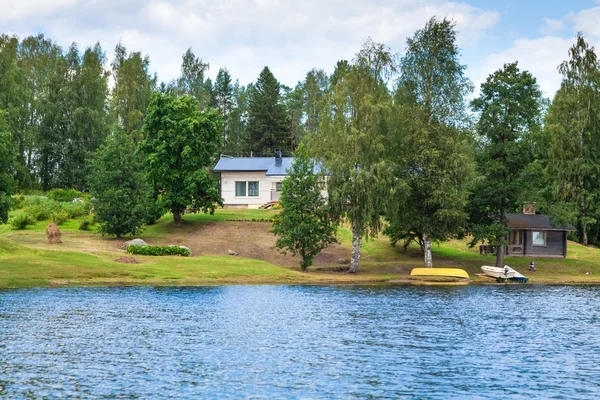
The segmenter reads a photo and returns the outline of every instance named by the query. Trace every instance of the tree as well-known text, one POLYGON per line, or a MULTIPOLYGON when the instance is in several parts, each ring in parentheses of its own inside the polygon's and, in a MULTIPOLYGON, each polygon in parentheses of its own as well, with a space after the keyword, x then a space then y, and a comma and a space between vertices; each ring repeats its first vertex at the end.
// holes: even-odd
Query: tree
POLYGON ((293 164, 282 184, 282 191, 280 201, 283 207, 282 211, 275 217, 271 232, 278 236, 276 247, 280 249, 286 249, 294 255, 301 255, 300 266, 304 272, 312 264, 313 258, 331 243, 336 242, 336 227, 330 220, 326 203, 320 192, 319 183, 320 176, 315 173, 315 162, 309 158, 308 153, 304 145, 302 143, 294 154, 295 159, 293 164))
POLYGON ((161 201, 173 214, 174 221, 178 222, 182 221, 182 215, 188 206, 213 214, 215 206, 223 204, 216 184, 208 169, 219 147, 219 142, 222 125, 222 118, 215 109, 200 111, 197 100, 187 95, 176 98, 167 94, 155 93, 152 98, 144 123, 143 130, 146 136, 140 147, 145 156, 145 162, 149 177, 154 189, 161 192, 161 201))
POLYGON ((308 72, 303 84, 305 111, 306 109, 306 131, 313 132, 318 129, 320 120, 323 100, 329 86, 329 80, 325 72, 322 70, 313 69, 308 72))
POLYGON ((122 43, 118 43, 115 49, 115 57, 111 65, 114 84, 111 94, 111 113, 119 128, 126 134, 131 136, 137 144, 142 138, 141 128, 151 95, 156 86, 156 76, 151 76, 149 72, 149 65, 150 61, 148 56, 144 56, 139 52, 128 53, 122 43))
POLYGON ((6 115, 5 111, 0 110, 0 223, 6 223, 8 219, 8 212, 10 208, 11 199, 10 197, 14 188, 14 182, 10 172, 13 170, 14 162, 14 155, 13 150, 14 148, 11 144, 11 134, 7 131, 8 127, 5 121, 6 115))
POLYGON ((249 94, 252 90, 252 84, 247 87, 241 86, 237 80, 233 87, 233 93, 234 105, 229 116, 228 127, 227 142, 222 145, 222 153, 233 156, 243 156, 248 154, 248 133, 247 129, 248 121, 249 94))
POLYGON ((600 195, 600 162, 597 157, 600 152, 600 66, 594 48, 589 46, 583 36, 579 34, 574 45, 569 50, 570 59, 560 64, 559 71, 563 77, 563 82, 550 107, 546 121, 546 126, 551 135, 549 171, 554 178, 558 198, 573 216, 580 242, 586 246, 589 242, 589 230, 597 224, 600 213, 598 202, 600 195))
POLYGON ((382 227, 381 216, 386 210, 388 200, 397 184, 392 174, 392 170, 386 159, 387 153, 390 147, 388 125, 391 108, 391 97, 387 88, 387 80, 395 68, 395 60, 387 47, 368 40, 351 64, 337 63, 344 69, 335 71, 336 82, 326 96, 325 105, 319 129, 309 139, 310 150, 323 163, 328 175, 328 200, 334 215, 341 219, 350 220, 352 235, 352 252, 349 273, 356 273, 359 267, 363 236, 376 236, 382 227))
POLYGON ((460 63, 456 39, 455 23, 446 19, 438 20, 434 17, 428 21, 424 29, 418 30, 413 37, 407 40, 407 51, 401 62, 401 72, 395 97, 394 116, 392 121, 393 136, 391 158, 397 169, 396 173, 409 188, 409 196, 406 202, 394 201, 388 212, 389 223, 384 232, 390 236, 393 244, 403 239, 405 247, 413 240, 419 244, 423 253, 425 267, 432 267, 431 241, 444 241, 459 232, 466 222, 468 216, 464 210, 474 169, 471 156, 469 138, 460 128, 466 119, 465 96, 472 90, 472 84, 464 75, 465 66, 460 63))
POLYGON ((185 94, 194 97, 198 102, 200 110, 208 107, 213 101, 211 96, 212 84, 207 85, 205 79, 205 73, 209 70, 210 65, 199 58, 192 52, 191 48, 190 48, 182 55, 181 75, 176 84, 178 94, 185 94))
POLYGON ((281 86, 269 69, 266 66, 262 71, 255 85, 251 95, 248 114, 249 114, 248 127, 250 139, 250 149, 256 155, 272 155, 277 148, 288 154, 290 153, 289 127, 289 123, 281 97, 281 86))
POLYGON ((139 233, 146 219, 150 195, 150 187, 146 180, 141 155, 137 153, 132 138, 121 131, 108 137, 105 144, 100 147, 92 163, 93 168, 90 179, 91 191, 93 198, 94 218, 99 221, 99 231, 103 234, 121 236, 129 234, 134 235, 139 233))
POLYGON ((481 141, 481 150, 478 155, 479 172, 481 177, 474 189, 470 204, 471 232, 473 236, 471 247, 479 241, 487 240, 491 244, 497 246, 496 259, 496 267, 503 267, 504 248, 508 232, 506 228, 506 213, 517 210, 521 205, 517 203, 524 185, 521 178, 527 166, 533 159, 531 148, 526 138, 541 127, 542 95, 536 80, 529 72, 520 70, 516 62, 508 64, 488 77, 481 87, 480 97, 472 101, 473 110, 480 114, 476 129, 481 141))

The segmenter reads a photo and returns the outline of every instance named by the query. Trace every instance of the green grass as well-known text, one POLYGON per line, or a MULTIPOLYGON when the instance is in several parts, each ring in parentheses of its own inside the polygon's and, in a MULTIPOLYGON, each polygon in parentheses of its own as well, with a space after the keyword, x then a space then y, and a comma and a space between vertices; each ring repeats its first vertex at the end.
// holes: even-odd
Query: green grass
MULTIPOLYGON (((181 257, 158 257, 134 256, 143 264, 127 264, 115 262, 116 258, 128 256, 124 253, 85 249, 84 235, 97 243, 111 239, 78 230, 78 221, 71 220, 60 226, 61 231, 70 233, 71 240, 76 239, 71 248, 42 249, 45 228, 50 221, 40 221, 22 231, 12 231, 11 225, 0 225, 0 288, 75 285, 189 285, 243 283, 320 283, 384 282, 409 279, 408 274, 412 268, 422 266, 423 261, 418 248, 412 244, 406 251, 400 246, 392 247, 384 236, 364 241, 359 275, 350 275, 334 271, 333 267, 312 268, 309 273, 301 273, 298 268, 288 268, 249 258, 225 256, 181 257)), ((568 259, 535 259, 538 272, 527 272, 529 258, 507 257, 505 262, 529 277, 531 283, 600 283, 600 250, 568 242, 568 259)), ((166 215, 155 224, 144 228, 142 237, 154 239, 166 237, 205 223, 218 223, 226 220, 272 218, 278 210, 219 209, 213 214, 185 214, 183 223, 175 225, 171 215, 166 215)), ((465 241, 455 240, 433 245, 434 267, 450 267, 466 269, 475 282, 484 283, 492 281, 478 276, 481 265, 493 265, 495 258, 491 256, 479 256, 477 249, 469 249, 465 241)), ((338 237, 342 245, 348 249, 352 246, 350 230, 344 226, 338 230, 338 237)))

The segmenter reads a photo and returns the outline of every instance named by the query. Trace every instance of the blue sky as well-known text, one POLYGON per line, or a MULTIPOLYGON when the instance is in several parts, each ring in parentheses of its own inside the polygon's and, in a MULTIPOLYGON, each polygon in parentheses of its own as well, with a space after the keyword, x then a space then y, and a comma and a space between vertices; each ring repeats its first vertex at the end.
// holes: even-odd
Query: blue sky
POLYGON ((468 65, 467 74, 478 87, 487 76, 507 62, 519 61, 520 66, 531 71, 548 97, 552 97, 561 82, 556 67, 565 58, 577 32, 581 30, 592 45, 600 44, 600 2, 591 0, 513 0, 503 1, 481 0, 325 0, 317 1, 271 0, 0 0, 0 32, 15 34, 21 37, 42 32, 64 47, 75 41, 83 48, 100 41, 110 61, 115 44, 120 40, 130 50, 140 51, 150 56, 152 71, 157 73, 161 81, 168 81, 178 77, 181 57, 188 47, 212 66, 209 75, 214 77, 220 67, 226 67, 243 85, 254 81, 263 67, 267 64, 282 83, 293 87, 313 66, 331 72, 337 60, 351 58, 369 36, 401 54, 407 37, 434 15, 451 17, 457 22, 464 63, 468 65))

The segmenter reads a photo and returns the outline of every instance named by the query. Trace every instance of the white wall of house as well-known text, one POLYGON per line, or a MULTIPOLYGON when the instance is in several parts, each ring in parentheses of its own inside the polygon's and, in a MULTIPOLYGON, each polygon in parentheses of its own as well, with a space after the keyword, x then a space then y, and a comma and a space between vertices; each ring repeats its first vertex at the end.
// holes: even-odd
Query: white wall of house
POLYGON ((272 201, 273 196, 278 198, 276 192, 277 183, 282 181, 285 177, 279 176, 267 177, 265 172, 221 172, 221 195, 224 201, 224 205, 247 205, 250 207, 257 207, 272 201), (248 184, 246 183, 246 196, 236 196, 236 182, 254 182, 258 182, 258 196, 249 196, 248 184))

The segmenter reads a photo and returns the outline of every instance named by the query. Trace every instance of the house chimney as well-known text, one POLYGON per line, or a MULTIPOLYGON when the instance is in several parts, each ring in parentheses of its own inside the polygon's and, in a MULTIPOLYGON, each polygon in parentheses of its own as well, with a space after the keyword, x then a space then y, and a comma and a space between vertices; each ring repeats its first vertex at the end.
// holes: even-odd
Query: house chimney
POLYGON ((526 215, 535 215, 536 213, 536 204, 535 202, 531 202, 529 203, 524 203, 523 208, 523 214, 526 215))
POLYGON ((282 163, 282 153, 280 149, 276 149, 275 152, 275 164, 277 165, 281 165, 282 163))

